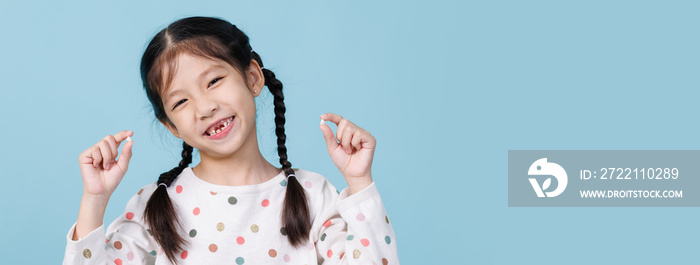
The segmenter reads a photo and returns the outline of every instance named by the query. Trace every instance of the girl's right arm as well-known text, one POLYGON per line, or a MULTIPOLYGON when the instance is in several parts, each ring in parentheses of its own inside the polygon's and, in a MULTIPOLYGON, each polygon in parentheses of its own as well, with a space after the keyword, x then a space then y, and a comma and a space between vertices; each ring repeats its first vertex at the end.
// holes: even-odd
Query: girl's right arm
POLYGON ((145 186, 132 197, 127 204, 123 213, 107 227, 105 232, 103 221, 105 209, 110 197, 126 173, 132 153, 133 142, 126 141, 119 156, 117 150, 120 144, 134 133, 130 131, 123 131, 113 135, 108 135, 100 141, 80 154, 79 160, 83 184, 83 193, 80 210, 77 222, 73 225, 67 234, 67 243, 63 263, 65 265, 80 264, 84 265, 95 264, 154 264, 160 248, 155 241, 150 231, 143 222, 143 211, 152 192, 158 187, 155 182, 145 186))
POLYGON ((133 141, 126 141, 121 154, 118 158, 118 146, 129 137, 133 135, 133 131, 122 131, 114 135, 108 135, 100 141, 80 154, 79 159, 80 168, 83 182, 83 194, 75 231, 72 237, 74 241, 85 237, 103 224, 103 219, 106 207, 110 197, 127 171, 129 162, 132 154, 131 150, 133 145, 133 141))

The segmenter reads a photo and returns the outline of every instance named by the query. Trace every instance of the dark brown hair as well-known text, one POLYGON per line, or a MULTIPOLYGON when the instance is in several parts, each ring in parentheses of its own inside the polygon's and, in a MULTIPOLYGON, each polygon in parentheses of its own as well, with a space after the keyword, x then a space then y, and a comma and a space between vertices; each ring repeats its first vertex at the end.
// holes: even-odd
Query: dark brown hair
MULTIPOLYGON (((140 70, 144 88, 148 98, 152 105, 156 118, 160 121, 172 125, 164 110, 161 94, 171 84, 177 65, 176 59, 179 54, 184 53, 211 59, 223 60, 242 73, 246 72, 253 59, 263 68, 263 63, 260 57, 250 46, 248 37, 234 25, 222 19, 209 17, 188 17, 176 21, 156 34, 147 47, 142 57, 140 70)), ((305 242, 309 235, 310 219, 308 207, 304 190, 294 175, 292 164, 288 161, 285 130, 285 108, 282 84, 269 69, 262 69, 266 84, 273 96, 279 160, 283 170, 288 178, 281 222, 286 231, 289 242, 296 247, 305 242)), ((183 250, 182 245, 186 242, 177 231, 179 222, 166 187, 160 183, 169 186, 192 161, 193 147, 183 142, 182 159, 178 166, 160 175, 157 182, 159 185, 150 198, 144 212, 144 217, 156 241, 162 248, 170 261, 176 263, 177 254, 183 250)))

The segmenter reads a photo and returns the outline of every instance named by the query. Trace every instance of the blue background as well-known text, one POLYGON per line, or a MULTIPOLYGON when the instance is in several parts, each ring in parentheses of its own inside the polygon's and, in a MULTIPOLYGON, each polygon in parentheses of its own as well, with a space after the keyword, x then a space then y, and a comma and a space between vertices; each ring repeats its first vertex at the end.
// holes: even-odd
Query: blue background
MULTIPOLYGON (((251 39, 252 46, 285 85, 289 157, 294 166, 321 173, 342 189, 347 185, 328 156, 318 123, 320 114, 334 111, 369 131, 379 140, 373 166, 373 174, 397 234, 396 242, 402 264, 686 264, 698 262, 698 209, 692 208, 507 208, 507 149, 698 149, 698 81, 700 5, 693 1, 289 1, 189 1, 77 2, 57 1, 1 1, 0 6, 0 138, 3 142, 0 194, 1 216, 0 264, 55 264, 62 261, 67 231, 77 217, 82 189, 77 155, 106 135, 126 129, 135 131, 132 165, 110 202, 105 218, 107 225, 120 215, 128 199, 141 187, 178 163, 178 143, 154 118, 142 88, 138 68, 143 49, 155 33, 177 19, 194 15, 219 16, 239 26, 251 39)), ((256 101, 259 110, 258 127, 261 152, 276 165, 271 96, 267 93, 256 101)))

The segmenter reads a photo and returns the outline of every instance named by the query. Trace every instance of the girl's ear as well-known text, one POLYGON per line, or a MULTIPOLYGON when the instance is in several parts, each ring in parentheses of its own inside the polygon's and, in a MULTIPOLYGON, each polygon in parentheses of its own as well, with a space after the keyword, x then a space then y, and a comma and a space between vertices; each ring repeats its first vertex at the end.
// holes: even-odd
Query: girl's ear
POLYGON ((265 83, 265 78, 259 65, 256 60, 252 59, 249 68, 247 75, 248 75, 248 86, 253 94, 254 97, 256 97, 260 94, 265 83))
POLYGON ((179 133, 175 126, 173 125, 169 122, 160 121, 175 137, 180 138, 179 135, 179 133))

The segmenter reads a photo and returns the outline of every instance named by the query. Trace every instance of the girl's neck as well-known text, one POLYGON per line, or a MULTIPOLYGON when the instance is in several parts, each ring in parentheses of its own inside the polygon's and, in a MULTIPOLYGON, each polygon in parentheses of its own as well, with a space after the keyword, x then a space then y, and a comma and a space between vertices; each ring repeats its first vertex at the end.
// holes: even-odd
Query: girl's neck
POLYGON ((201 163, 193 168, 194 174, 199 178, 207 182, 218 185, 237 186, 259 184, 267 181, 280 173, 280 169, 275 167, 261 156, 260 159, 253 160, 247 159, 244 161, 232 161, 229 163, 201 163))
POLYGON ((205 154, 200 153, 201 158, 201 162, 193 168, 194 174, 199 178, 212 184, 232 186, 252 185, 265 182, 281 173, 281 169, 276 167, 271 164, 263 157, 258 148, 256 135, 253 130, 253 141, 243 146, 229 157, 221 158, 213 158, 209 157, 205 154))

